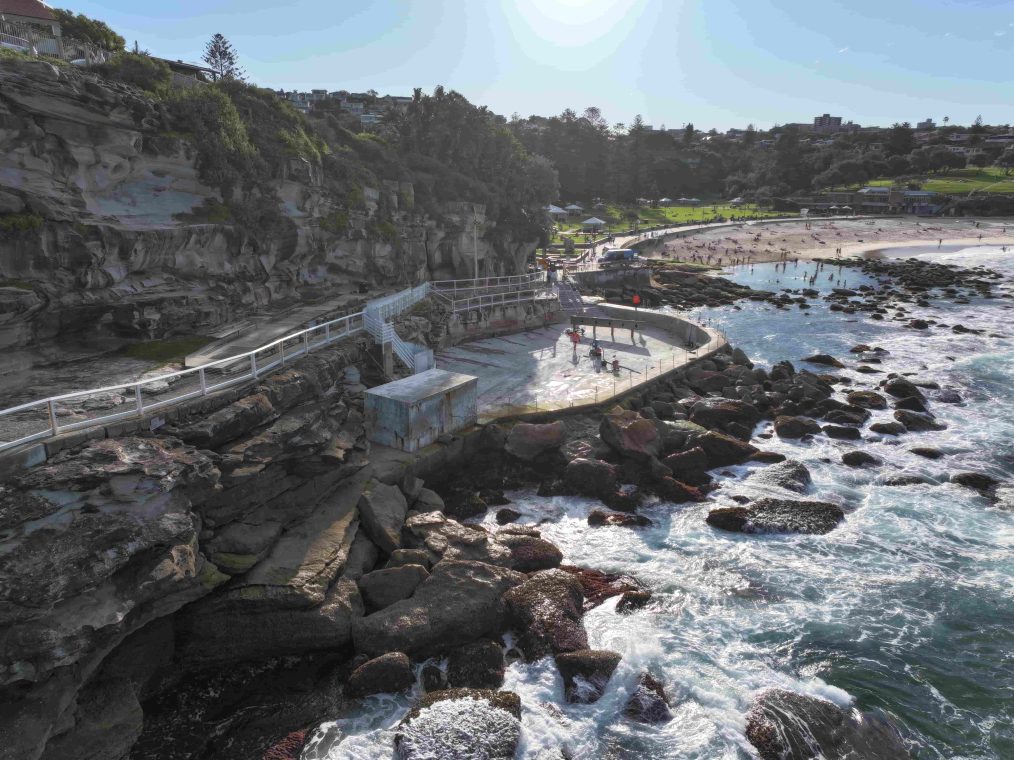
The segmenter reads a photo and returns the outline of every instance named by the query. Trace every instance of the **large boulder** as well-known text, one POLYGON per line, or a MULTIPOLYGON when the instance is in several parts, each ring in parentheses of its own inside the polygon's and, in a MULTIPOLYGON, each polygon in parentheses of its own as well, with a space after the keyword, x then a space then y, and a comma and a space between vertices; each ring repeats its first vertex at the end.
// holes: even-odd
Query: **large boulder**
POLYGON ((809 434, 818 434, 822 431, 820 425, 814 420, 806 417, 782 415, 777 417, 774 422, 775 433, 781 438, 788 439, 797 439, 809 434))
POLYGON ((633 527, 646 527, 652 524, 651 520, 646 516, 628 513, 614 512, 607 512, 603 510, 595 509, 590 512, 587 519, 587 523, 593 527, 610 526, 633 527))
POLYGON ((447 689, 429 693, 413 708, 402 722, 395 736, 395 746, 399 760, 514 760, 521 737, 521 705, 519 696, 513 692, 472 689, 447 689))
POLYGON ((584 596, 581 581, 559 568, 536 573, 504 595, 508 624, 519 632, 518 645, 530 662, 550 654, 559 654, 588 648, 587 634, 582 622, 584 596))
POLYGON ((672 717, 669 700, 662 683, 649 673, 645 672, 640 675, 637 685, 628 700, 623 712, 624 716, 636 722, 650 724, 657 724, 670 721, 672 717))
POLYGON ((868 465, 879 465, 881 460, 865 451, 857 449, 845 452, 842 456, 842 462, 849 467, 855 467, 859 468, 868 465))
POLYGON ((939 422, 930 415, 926 413, 902 409, 898 409, 894 412, 894 416, 897 421, 903 424, 908 431, 938 431, 946 429, 946 424, 939 422))
POLYGON ((497 642, 490 640, 482 640, 457 648, 448 654, 447 681, 450 687, 488 689, 498 689, 503 685, 505 673, 505 663, 503 650, 497 642))
POLYGON ((703 485, 711 480, 706 471, 710 464, 704 449, 699 446, 694 446, 687 450, 669 455, 663 460, 663 464, 671 471, 674 478, 691 485, 703 485))
POLYGON ((377 570, 363 575, 357 583, 367 610, 372 611, 382 609, 396 602, 411 596, 415 590, 429 575, 426 567, 415 563, 377 570))
POLYGON ((541 537, 505 532, 497 533, 497 539, 509 548, 511 557, 510 562, 512 569, 525 573, 557 567, 563 559, 562 552, 554 545, 541 537))
POLYGON ((813 481, 808 469, 800 462, 796 460, 786 460, 779 463, 768 466, 751 474, 749 478, 751 483, 761 483, 775 486, 799 493, 804 493, 813 481))
POLYGON ((733 532, 754 533, 781 533, 788 532, 818 534, 829 533, 844 517, 844 512, 839 506, 826 502, 768 498, 762 498, 744 507, 732 507, 713 509, 706 518, 707 523, 713 527, 733 532))
POLYGON ((600 425, 600 435, 603 441, 619 454, 639 460, 646 460, 659 456, 662 450, 663 439, 655 422, 640 415, 635 410, 627 410, 617 406, 602 417, 600 425))
POLYGON ((731 422, 751 431, 761 417, 757 409, 751 404, 741 400, 722 398, 706 398, 698 401, 691 407, 689 420, 706 428, 725 430, 731 422))
POLYGON ((443 559, 476 561, 505 567, 509 567, 512 561, 511 549, 495 536, 478 526, 466 525, 449 518, 438 511, 411 515, 405 522, 402 535, 405 548, 418 549, 426 552, 432 565, 443 559))
POLYGON ((560 447, 566 442, 567 432, 565 424, 558 420, 552 423, 542 424, 518 423, 511 428, 506 440, 505 447, 507 452, 524 461, 532 461, 546 452, 560 447))
POLYGON ((895 398, 914 398, 923 399, 924 395, 921 391, 915 384, 903 377, 894 377, 884 382, 884 391, 895 398))
POLYGON ((617 467, 601 460, 584 458, 576 458, 569 462, 564 471, 564 482, 581 495, 600 498, 604 494, 611 493, 616 490, 617 480, 617 467))
POLYGON ((414 657, 432 656, 454 646, 469 643, 484 636, 497 635, 504 627, 503 593, 520 584, 525 577, 515 571, 479 562, 444 560, 435 565, 430 576, 419 585, 411 598, 398 601, 380 611, 356 620, 352 628, 352 639, 357 652, 374 655, 395 651, 402 651, 414 657))
POLYGON ((352 672, 346 685, 345 694, 350 698, 360 698, 380 693, 394 693, 404 691, 412 687, 415 679, 409 658, 403 652, 391 652, 365 662, 352 672))
POLYGON ((401 533, 408 509, 407 500, 399 487, 392 485, 388 485, 372 479, 363 490, 358 505, 363 528, 369 537, 386 555, 401 547, 401 533))
POLYGON ((866 409, 882 410, 887 408, 887 401, 881 394, 871 391, 858 390, 850 392, 847 396, 848 404, 866 409))
POLYGON ((828 354, 816 354, 803 359, 803 361, 808 363, 837 368, 844 368, 845 366, 841 361, 828 354))
POLYGON ((709 431, 704 434, 694 437, 693 443, 704 451, 708 461, 709 468, 726 466, 743 463, 759 450, 753 445, 728 435, 714 431, 709 431))
POLYGON ((555 662, 564 682, 565 700, 570 703, 588 704, 596 702, 602 696, 609 681, 621 659, 621 654, 612 651, 585 649, 556 655, 555 662))
POLYGON ((880 712, 861 712, 853 708, 842 708, 827 700, 778 689, 763 692, 754 702, 747 716, 746 736, 757 750, 762 760, 783 760, 787 758, 806 760, 821 758, 829 760, 906 760, 912 756, 896 727, 880 712))

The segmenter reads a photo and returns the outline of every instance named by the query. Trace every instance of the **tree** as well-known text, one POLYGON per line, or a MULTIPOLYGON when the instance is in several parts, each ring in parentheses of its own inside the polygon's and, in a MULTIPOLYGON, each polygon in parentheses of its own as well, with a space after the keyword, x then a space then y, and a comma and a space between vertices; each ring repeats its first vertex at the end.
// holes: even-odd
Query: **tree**
POLYGON ((125 39, 114 31, 102 21, 95 20, 80 14, 75 15, 72 11, 64 9, 54 9, 53 13, 60 25, 62 36, 93 44, 102 49, 114 52, 121 50, 125 47, 125 39))
POLYGON ((693 123, 688 123, 684 130, 683 139, 683 143, 687 145, 691 144, 693 141, 695 130, 693 123))
POLYGON ((889 155, 906 155, 912 152, 915 147, 915 140, 914 131, 908 121, 903 123, 895 123, 889 131, 886 143, 886 148, 889 155))
POLYGON ((1009 148, 996 160, 996 165, 1004 169, 1004 175, 1009 176, 1014 170, 1014 149, 1009 148))
POLYGON ((984 168, 990 164, 990 158, 988 154, 984 153, 977 153, 968 158, 968 164, 975 167, 984 168))
POLYGON ((747 126, 743 136, 743 144, 748 147, 753 146, 756 141, 756 131, 754 125, 750 122, 747 126))
POLYGON ((238 65, 238 56, 227 39, 221 33, 216 33, 207 44, 202 59, 212 69, 217 79, 236 79, 241 81, 245 80, 245 73, 238 65))

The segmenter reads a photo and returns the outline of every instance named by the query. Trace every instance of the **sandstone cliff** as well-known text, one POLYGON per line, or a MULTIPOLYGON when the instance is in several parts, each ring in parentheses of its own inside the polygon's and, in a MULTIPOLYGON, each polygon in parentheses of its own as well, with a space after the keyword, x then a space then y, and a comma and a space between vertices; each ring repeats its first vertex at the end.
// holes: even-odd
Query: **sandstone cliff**
POLYGON ((256 192, 280 212, 261 224, 233 219, 219 189, 203 183, 198 165, 198 136, 175 133, 164 102, 132 87, 84 71, 43 62, 0 59, 0 349, 24 348, 63 336, 146 338, 201 332, 255 310, 292 301, 330 297, 365 284, 384 291, 428 279, 471 276, 476 246, 482 274, 518 272, 536 241, 516 240, 502 230, 492 237, 483 206, 464 196, 456 201, 419 198, 411 177, 378 179, 375 186, 354 186, 355 203, 336 195, 333 173, 355 173, 348 167, 363 159, 341 154, 325 165, 313 152, 288 151, 286 160, 270 168, 270 181, 256 192))

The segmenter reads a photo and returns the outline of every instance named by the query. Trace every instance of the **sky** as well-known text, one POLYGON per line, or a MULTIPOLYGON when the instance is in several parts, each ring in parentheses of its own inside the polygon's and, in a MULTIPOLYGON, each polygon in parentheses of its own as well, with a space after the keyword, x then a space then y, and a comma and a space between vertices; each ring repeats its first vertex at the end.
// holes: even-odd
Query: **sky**
POLYGON ((49 0, 54 4, 105 21, 123 36, 158 56, 197 62, 210 35, 221 32, 234 44, 250 81, 269 88, 347 90, 410 95, 414 87, 429 92, 439 84, 506 116, 551 115, 596 105, 611 123, 630 123, 636 113, 654 127, 726 128, 808 122, 825 111, 868 126, 949 116, 951 124, 970 124, 980 113, 987 124, 1014 124, 1014 0, 291 0, 285 3, 260 0, 49 0))

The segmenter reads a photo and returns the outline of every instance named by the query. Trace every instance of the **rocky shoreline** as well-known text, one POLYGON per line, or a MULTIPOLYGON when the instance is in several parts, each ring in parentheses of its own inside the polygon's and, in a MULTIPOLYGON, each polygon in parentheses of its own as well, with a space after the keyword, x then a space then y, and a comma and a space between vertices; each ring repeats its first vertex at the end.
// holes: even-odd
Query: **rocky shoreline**
MULTIPOLYGON (((1 668, 3 756, 23 758, 297 758, 341 739, 313 729, 372 695, 422 689, 427 695, 404 719, 391 747, 403 758, 453 757, 454 725, 483 747, 487 757, 513 757, 521 736, 521 698, 501 690, 508 663, 553 658, 568 702, 581 705, 599 700, 622 660, 619 653, 592 648, 582 616, 613 597, 618 615, 652 604, 650 588, 638 579, 575 566, 510 504, 511 491, 525 488, 542 496, 579 495, 600 502, 588 511, 588 524, 604 530, 636 530, 652 521, 642 504, 707 502, 721 495, 733 466, 751 464, 740 478, 748 490, 708 509, 705 522, 715 531, 830 533, 855 506, 815 488, 805 465, 762 447, 775 436, 805 444, 820 437, 852 442, 843 464, 885 470, 870 448, 940 428, 933 406, 962 402, 954 392, 885 368, 862 385, 837 371, 890 364, 887 351, 859 344, 848 358, 817 354, 804 360, 813 371, 782 361, 765 371, 734 348, 697 362, 599 412, 496 424, 444 439, 431 463, 384 459, 365 440, 360 379, 337 349, 305 357, 219 411, 192 421, 182 419, 154 434, 92 440, 9 478, 0 491, 0 619, 6 641, 1 668), (491 529, 467 522, 492 510, 499 525, 491 529), (893 421, 870 423, 872 411, 893 411, 893 421)), ((745 718, 747 737, 765 759, 814 741, 828 757, 908 757, 900 732, 882 715, 856 715, 825 700, 777 690, 761 694, 745 718)), ((660 674, 644 670, 615 720, 662 724, 676 705, 660 674)), ((953 472, 950 481, 995 500, 1001 484, 984 473, 953 472)), ((884 470, 885 485, 909 477, 884 470)))

